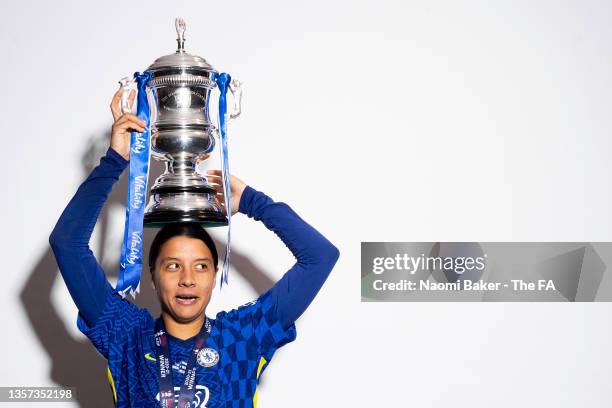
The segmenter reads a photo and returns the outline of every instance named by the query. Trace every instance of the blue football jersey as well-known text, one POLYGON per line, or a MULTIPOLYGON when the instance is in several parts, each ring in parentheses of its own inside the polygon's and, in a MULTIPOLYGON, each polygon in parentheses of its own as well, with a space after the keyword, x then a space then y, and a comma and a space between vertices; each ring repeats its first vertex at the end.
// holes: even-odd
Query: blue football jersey
MULTIPOLYGON (((197 356, 196 369, 196 395, 191 407, 212 408, 221 407, 244 408, 256 406, 258 380, 278 348, 296 339, 295 322, 285 330, 279 321, 276 308, 268 290, 254 301, 228 311, 221 311, 211 320, 212 328, 203 348, 197 356)), ((158 407, 160 402, 154 331, 156 319, 144 308, 140 308, 115 292, 108 296, 102 313, 93 327, 88 327, 79 313, 77 320, 77 328, 88 337, 99 353, 108 360, 107 374, 112 390, 116 407, 158 407)), ((175 392, 175 402, 178 403, 178 391, 184 377, 186 364, 193 347, 196 336, 183 341, 168 334, 175 392)))

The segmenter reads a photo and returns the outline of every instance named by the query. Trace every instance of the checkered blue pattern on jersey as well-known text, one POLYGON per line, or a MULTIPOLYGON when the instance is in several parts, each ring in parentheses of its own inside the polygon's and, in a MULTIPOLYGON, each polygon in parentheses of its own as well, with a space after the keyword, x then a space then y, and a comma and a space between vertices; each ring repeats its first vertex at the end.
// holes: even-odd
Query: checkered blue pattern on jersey
MULTIPOLYGON (((252 407, 258 381, 278 348, 296 339, 295 323, 284 330, 279 320, 272 293, 268 290, 254 301, 228 311, 220 311, 212 321, 212 330, 204 345, 219 352, 219 362, 211 367, 197 366, 196 378, 198 402, 196 406, 211 408, 221 407, 242 408, 252 407), (264 363, 258 376, 259 363, 264 363)), ((115 292, 108 296, 103 312, 93 327, 88 327, 79 313, 77 320, 78 329, 85 334, 100 354, 107 359, 113 397, 117 407, 159 407, 157 369, 153 334, 155 321, 147 309, 140 308, 115 292)), ((190 352, 182 344, 170 345, 171 359, 173 363, 190 352)), ((177 388, 181 383, 182 376, 173 371, 173 382, 177 388)))

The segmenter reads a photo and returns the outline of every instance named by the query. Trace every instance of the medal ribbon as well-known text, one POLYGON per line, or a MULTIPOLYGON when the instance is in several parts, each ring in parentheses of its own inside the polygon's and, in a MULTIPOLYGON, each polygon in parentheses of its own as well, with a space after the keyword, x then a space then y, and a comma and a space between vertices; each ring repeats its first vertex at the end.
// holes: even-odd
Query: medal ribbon
MULTIPOLYGON (((156 355, 158 370, 158 376, 160 391, 160 403, 162 408, 174 408, 174 386, 172 378, 172 365, 170 359, 170 355, 168 339, 162 317, 157 320, 155 327, 155 337, 156 355)), ((186 366, 184 378, 181 386, 179 392, 178 408, 189 408, 195 395, 195 380, 196 368, 195 364, 199 351, 202 349, 211 329, 210 321, 205 316, 205 322, 202 327, 195 342, 193 351, 186 366)))
POLYGON ((147 195, 148 172, 150 155, 150 110, 147 98, 146 86, 151 77, 149 72, 140 73, 136 72, 134 76, 137 82, 138 91, 137 96, 137 117, 146 122, 145 130, 142 134, 135 131, 131 131, 129 170, 128 190, 126 202, 126 215, 118 281, 115 289, 124 297, 130 293, 134 299, 139 291, 142 265, 143 218, 147 195))

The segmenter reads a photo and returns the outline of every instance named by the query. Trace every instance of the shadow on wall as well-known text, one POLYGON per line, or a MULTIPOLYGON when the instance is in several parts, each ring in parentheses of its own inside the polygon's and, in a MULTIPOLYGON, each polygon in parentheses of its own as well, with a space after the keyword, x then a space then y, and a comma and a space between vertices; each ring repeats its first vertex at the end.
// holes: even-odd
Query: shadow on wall
MULTIPOLYGON (((106 373, 106 361, 95 349, 88 340, 76 340, 66 329, 65 324, 76 325, 76 316, 68 323, 61 320, 51 301, 51 291, 59 271, 53 254, 49 246, 30 273, 20 297, 34 333, 51 360, 51 368, 50 379, 60 386, 76 388, 76 398, 81 407, 114 407, 112 394, 106 373)), ((103 252, 107 242, 110 220, 108 208, 112 205, 125 203, 128 170, 125 170, 110 194, 101 212, 96 226, 100 244, 98 249, 99 259, 117 259, 117 257, 105 257, 103 252)), ((136 300, 129 299, 140 307, 147 308, 153 316, 159 316, 160 308, 154 292, 151 288, 150 277, 146 263, 148 256, 148 247, 158 229, 145 228, 143 244, 144 260, 141 288, 136 300)), ((235 270, 243 276, 259 295, 272 286, 274 282, 245 257, 235 245, 232 248, 231 264, 235 270)), ((82 158, 82 176, 83 181, 98 163, 108 147, 110 132, 101 137, 92 138, 89 149, 82 158)), ((149 186, 162 171, 163 164, 151 159, 149 186)), ((117 277, 118 265, 103 261, 102 266, 108 276, 117 277)), ((224 252, 225 241, 216 243, 221 260, 224 252)), ((66 206, 72 196, 66 198, 66 206)))

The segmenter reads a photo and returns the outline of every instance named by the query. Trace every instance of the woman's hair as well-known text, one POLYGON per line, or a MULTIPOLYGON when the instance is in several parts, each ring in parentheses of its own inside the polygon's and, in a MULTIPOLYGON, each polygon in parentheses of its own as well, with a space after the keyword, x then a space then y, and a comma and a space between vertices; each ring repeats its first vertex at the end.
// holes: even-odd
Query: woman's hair
POLYGON ((162 245, 170 239, 176 236, 184 236, 201 240, 209 249, 213 257, 215 270, 217 269, 218 263, 218 255, 216 247, 211 237, 201 225, 196 223, 174 223, 165 225, 156 235, 151 245, 149 253, 149 264, 150 272, 153 273, 155 267, 155 263, 160 251, 162 245))

